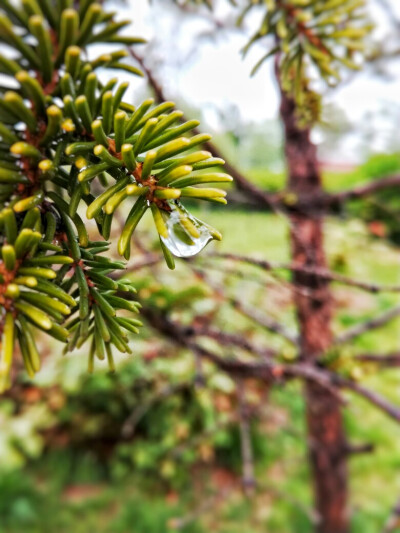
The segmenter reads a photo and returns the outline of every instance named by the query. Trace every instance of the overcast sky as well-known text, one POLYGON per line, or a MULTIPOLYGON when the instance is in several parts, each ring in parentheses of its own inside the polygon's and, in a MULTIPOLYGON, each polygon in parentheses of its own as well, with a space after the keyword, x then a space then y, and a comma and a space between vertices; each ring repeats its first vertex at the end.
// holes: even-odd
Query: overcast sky
MULTIPOLYGON (((147 37, 153 48, 152 53, 158 61, 158 75, 162 78, 168 97, 175 98, 181 97, 201 109, 210 126, 219 127, 215 107, 225 111, 232 105, 237 107, 243 119, 256 122, 276 118, 278 106, 277 93, 273 79, 271 62, 267 63, 253 78, 249 76, 252 67, 263 53, 263 49, 255 47, 244 61, 239 52, 246 41, 246 36, 236 31, 220 31, 217 40, 212 42, 205 39, 194 41, 193 36, 209 30, 210 26, 206 19, 187 17, 177 19, 175 9, 165 0, 152 0, 151 4, 146 0, 126 0, 125 5, 117 4, 121 16, 134 19, 133 34, 147 37)), ((393 117, 400 115, 400 110, 394 111, 400 103, 399 96, 400 63, 389 66, 392 77, 378 77, 369 71, 351 76, 340 89, 327 90, 325 102, 331 102, 345 110, 347 116, 353 124, 368 124, 375 133, 373 141, 376 150, 384 148, 393 137, 393 117), (384 116, 383 109, 389 110, 384 116)), ((376 26, 374 37, 378 40, 384 38, 390 43, 389 33, 391 29, 386 15, 376 6, 386 1, 400 18, 400 0, 369 0, 372 19, 376 26)), ((215 17, 222 21, 233 11, 226 0, 218 0, 215 17)), ((132 86, 135 92, 144 90, 144 82, 135 79, 132 86)), ((353 137, 348 148, 351 152, 358 141, 353 137)))
MULTIPOLYGON (((262 116, 276 116, 276 96, 271 82, 270 67, 263 67, 254 78, 248 78, 251 68, 262 53, 262 48, 255 49, 244 62, 239 52, 246 41, 245 35, 222 31, 216 43, 200 41, 194 53, 176 78, 170 81, 170 89, 187 95, 195 101, 202 104, 210 102, 223 102, 228 99, 239 104, 245 116, 258 120, 262 109, 262 116)), ((148 0, 127 0, 129 7, 126 11, 134 20, 134 32, 145 35, 150 42, 155 38, 164 47, 157 50, 161 60, 164 55, 166 65, 170 63, 176 53, 176 61, 183 58, 188 50, 193 48, 193 35, 209 27, 206 22, 188 17, 181 19, 179 25, 174 14, 174 8, 165 8, 166 0, 153 0, 151 7, 148 0)), ((361 113, 368 104, 369 95, 394 97, 396 89, 395 83, 382 82, 367 84, 359 77, 360 82, 364 91, 361 99, 357 82, 350 84, 342 91, 335 91, 339 98, 344 97, 353 109, 353 113, 361 113)), ((376 25, 375 33, 376 39, 387 35, 388 25, 381 11, 375 8, 371 17, 376 25)), ((217 4, 216 18, 222 20, 232 9, 225 0, 220 0, 217 4)), ((396 0, 385 0, 393 6, 393 11, 400 16, 400 2, 396 0)), ((370 0, 370 6, 374 7, 374 2, 370 0)))

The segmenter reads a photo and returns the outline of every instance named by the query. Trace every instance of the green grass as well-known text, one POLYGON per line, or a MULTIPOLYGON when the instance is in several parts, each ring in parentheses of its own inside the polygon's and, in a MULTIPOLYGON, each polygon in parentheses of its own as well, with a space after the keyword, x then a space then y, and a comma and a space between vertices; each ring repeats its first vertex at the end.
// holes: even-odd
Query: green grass
POLYGON ((288 225, 286 219, 263 213, 257 212, 235 211, 219 209, 218 211, 205 208, 195 207, 191 211, 194 215, 215 227, 223 234, 223 240, 219 242, 213 242, 212 246, 215 251, 236 253, 240 255, 250 254, 261 258, 266 257, 275 261, 285 261, 289 259, 289 245, 287 237, 288 225))
MULTIPOLYGON (((368 177, 362 169, 358 168, 350 171, 342 172, 324 171, 322 176, 324 188, 329 191, 337 191, 352 187, 366 181, 368 177)), ((245 173, 250 180, 261 188, 268 190, 272 192, 279 191, 285 188, 286 186, 287 177, 285 173, 274 173, 261 169, 254 169, 254 168, 245 173)))
MULTIPOLYGON (((64 492, 58 487, 54 478, 43 483, 37 488, 36 482, 29 478, 22 482, 16 474, 4 476, 0 483, 0 492, 2 496, 0 507, 0 533, 86 533, 93 530, 99 533, 127 533, 133 531, 137 533, 172 533, 172 529, 167 526, 169 521, 185 514, 184 503, 169 503, 162 492, 145 492, 146 481, 132 477, 128 483, 111 484, 81 484, 70 486, 64 492)), ((192 523, 180 530, 184 533, 202 533, 198 525, 192 523)))

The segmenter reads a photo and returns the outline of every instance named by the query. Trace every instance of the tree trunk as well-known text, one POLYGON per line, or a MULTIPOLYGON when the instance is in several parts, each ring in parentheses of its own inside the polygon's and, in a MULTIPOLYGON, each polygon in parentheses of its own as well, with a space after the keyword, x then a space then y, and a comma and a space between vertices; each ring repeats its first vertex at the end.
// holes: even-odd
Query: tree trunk
MULTIPOLYGON (((349 529, 347 509, 347 474, 346 445, 341 409, 337 398, 321 386, 308 382, 305 387, 305 393, 308 433, 308 445, 314 489, 316 509, 320 517, 320 522, 317 528, 318 533, 347 533, 349 529)), ((316 358, 330 346, 332 340, 331 325, 332 310, 329 283, 321 278, 308 274, 297 272, 293 276, 294 284, 303 290, 295 291, 294 296, 300 332, 300 356, 311 364, 316 364, 316 358)), ((321 178, 318 166, 315 147, 310 140, 310 130, 298 128, 295 116, 295 103, 286 95, 282 93, 281 108, 281 116, 285 131, 285 151, 289 173, 289 192, 294 194, 292 204, 298 198, 304 201, 309 196, 322 192, 321 178)), ((323 239, 323 224, 322 215, 316 212, 296 212, 295 204, 290 215, 292 260, 297 265, 320 268, 326 267, 323 239)))

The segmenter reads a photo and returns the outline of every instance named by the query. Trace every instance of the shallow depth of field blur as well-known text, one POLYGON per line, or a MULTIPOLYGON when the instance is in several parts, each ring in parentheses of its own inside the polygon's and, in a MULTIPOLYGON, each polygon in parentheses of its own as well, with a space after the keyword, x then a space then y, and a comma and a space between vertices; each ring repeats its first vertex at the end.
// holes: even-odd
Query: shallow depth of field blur
MULTIPOLYGON (((208 363, 201 364, 202 380, 195 380, 199 365, 191 353, 162 338, 145 324, 139 336, 132 338, 133 356, 116 356, 117 372, 112 376, 100 361, 93 375, 88 375, 85 349, 64 358, 59 344, 42 344, 44 367, 33 383, 22 372, 13 388, 0 402, 0 533, 110 532, 117 533, 209 532, 228 533, 307 533, 312 530, 311 491, 306 457, 303 405, 297 382, 267 390, 257 382, 247 382, 246 398, 251 414, 251 429, 259 491, 247 499, 241 487, 242 466, 235 383, 208 363)), ((128 0, 111 6, 136 22, 133 31, 150 39, 144 54, 166 93, 189 116, 202 119, 201 130, 214 132, 216 145, 258 186, 276 191, 286 183, 281 130, 277 117, 277 97, 270 64, 252 78, 248 77, 256 54, 242 62, 239 51, 246 37, 236 30, 216 32, 207 16, 195 20, 160 1, 128 0)), ((223 242, 209 245, 195 261, 196 271, 180 259, 173 273, 161 262, 131 274, 141 299, 188 325, 212 318, 212 325, 280 350, 288 360, 294 356, 292 346, 221 302, 219 290, 295 331, 296 325, 289 289, 261 270, 214 261, 207 256, 211 251, 230 252, 276 261, 289 260, 288 227, 284 218, 235 204, 222 208, 193 204, 193 212, 224 233, 223 242)), ((400 171, 400 137, 399 62, 393 58, 366 66, 365 73, 350 75, 340 90, 326 90, 324 123, 314 131, 326 188, 335 191, 400 171)), ((353 457, 350 461, 352 533, 379 533, 400 493, 400 426, 369 405, 347 394, 346 428, 353 443, 374 445, 374 452, 353 457)), ((400 198, 381 196, 351 204, 346 211, 326 220, 325 229, 329 266, 333 271, 368 282, 400 284, 400 198)), ((372 367, 359 368, 351 360, 352 353, 397 351, 400 343, 400 318, 344 347, 341 357, 342 371, 387 396, 394 403, 400 403, 400 371, 392 369, 375 374, 372 367)), ((397 293, 373 295, 334 283, 335 334, 399 303, 400 297, 397 293)), ((397 0, 375 1, 372 16, 377 25, 374 39, 396 45, 394 16, 400 12, 397 0)), ((141 238, 157 239, 149 218, 138 231, 133 262, 140 262, 141 238)), ((129 96, 134 104, 150 94, 145 81, 133 78, 129 96)), ((230 23, 221 0, 216 17, 230 23)))

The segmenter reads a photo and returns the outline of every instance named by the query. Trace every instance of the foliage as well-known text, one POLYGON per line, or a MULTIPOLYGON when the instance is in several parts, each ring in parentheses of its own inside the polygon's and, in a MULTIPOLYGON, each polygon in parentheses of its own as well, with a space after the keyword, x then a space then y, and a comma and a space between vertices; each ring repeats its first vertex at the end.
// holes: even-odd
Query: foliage
POLYGON ((113 12, 107 12, 95 1, 27 0, 17 3, 5 0, 0 7, 0 40, 5 48, 0 55, 0 69, 5 80, 0 92, 0 239, 1 251, 0 272, 0 330, 1 338, 0 391, 10 384, 13 355, 18 341, 27 371, 31 375, 40 369, 40 362, 32 325, 67 343, 66 350, 72 350, 90 339, 89 368, 93 368, 93 357, 108 358, 110 369, 114 368, 111 346, 130 354, 126 332, 136 333, 140 321, 116 312, 136 313, 139 306, 132 299, 133 285, 119 278, 130 256, 130 239, 145 211, 151 210, 167 264, 174 269, 173 254, 180 256, 192 255, 202 249, 210 240, 222 238, 216 230, 191 216, 180 203, 179 198, 198 198, 219 203, 226 203, 224 190, 194 186, 214 182, 228 182, 232 179, 225 174, 206 170, 224 162, 210 157, 209 152, 193 150, 211 137, 207 135, 184 137, 199 123, 192 120, 176 126, 182 115, 170 101, 154 107, 152 100, 147 100, 136 108, 122 99, 129 85, 114 78, 103 84, 98 75, 98 69, 121 70, 140 76, 140 71, 126 61, 127 50, 117 50, 89 59, 87 53, 92 46, 101 43, 111 45, 139 45, 143 40, 121 34, 121 30, 129 25, 129 21, 116 22, 113 12), (108 252, 112 220, 116 209, 122 202, 134 200, 118 242, 118 251, 125 261, 114 261, 100 254, 108 252), (95 220, 101 240, 90 242, 87 226, 78 209, 82 204, 87 205, 86 218, 95 220))
MULTIPOLYGON (((84 487, 76 487, 76 500, 73 499, 74 489, 71 489, 71 501, 53 482, 38 491, 36 479, 31 475, 22 477, 19 473, 4 474, 0 481, 0 494, 2 495, 0 507, 0 533, 50 533, 57 531, 64 533, 73 530, 78 533, 85 533, 90 527, 105 533, 124 533, 130 530, 134 524, 136 533, 153 533, 161 531, 175 531, 167 526, 168 522, 183 510, 182 503, 170 505, 161 494, 148 494, 143 486, 143 493, 134 492, 128 484, 124 485, 121 491, 117 485, 104 493, 101 486, 97 489, 93 487, 92 492, 84 487), (116 503, 115 495, 119 499, 116 503)), ((181 529, 185 533, 198 533, 203 530, 193 523, 181 529)))
POLYGON ((304 69, 311 64, 315 65, 323 79, 329 83, 340 78, 339 71, 342 66, 353 69, 359 69, 358 65, 353 59, 355 53, 363 50, 364 46, 360 40, 371 30, 371 25, 367 24, 364 16, 365 0, 332 0, 328 1, 302 0, 291 0, 287 3, 276 0, 257 0, 246 3, 238 20, 239 25, 251 10, 258 7, 264 11, 261 25, 244 49, 245 54, 252 45, 267 36, 273 37, 275 41, 272 48, 262 58, 254 68, 254 72, 271 56, 278 54, 283 86, 285 90, 293 90, 296 95, 300 95, 305 78, 304 69))

